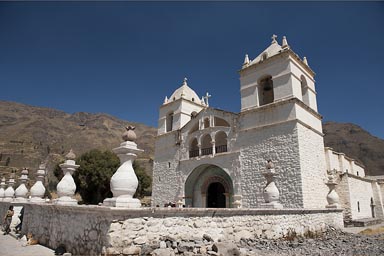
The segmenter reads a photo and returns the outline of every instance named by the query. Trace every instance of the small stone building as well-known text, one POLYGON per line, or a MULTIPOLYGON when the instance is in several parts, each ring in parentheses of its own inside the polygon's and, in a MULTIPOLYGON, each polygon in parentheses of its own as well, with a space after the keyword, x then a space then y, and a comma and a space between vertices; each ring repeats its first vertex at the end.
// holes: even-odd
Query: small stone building
MULTIPOLYGON (((280 193, 280 201, 284 208, 324 208, 327 204, 326 196, 329 191, 327 185, 327 170, 333 167, 326 156, 330 154, 324 147, 321 117, 317 110, 316 94, 314 72, 309 66, 305 57, 302 59, 291 50, 284 36, 281 46, 273 35, 271 44, 252 61, 246 56, 240 72, 241 109, 239 114, 210 107, 208 102, 210 94, 200 97, 187 85, 187 79, 170 97, 166 97, 160 109, 154 161, 153 178, 152 205, 163 205, 168 202, 182 200, 186 207, 232 208, 236 205, 245 208, 260 208, 264 202, 263 193, 266 181, 261 173, 265 168, 267 160, 272 160, 278 173, 276 183, 280 193)), ((381 203, 382 192, 378 192, 380 200, 375 198, 373 191, 371 196, 376 204, 381 203)))

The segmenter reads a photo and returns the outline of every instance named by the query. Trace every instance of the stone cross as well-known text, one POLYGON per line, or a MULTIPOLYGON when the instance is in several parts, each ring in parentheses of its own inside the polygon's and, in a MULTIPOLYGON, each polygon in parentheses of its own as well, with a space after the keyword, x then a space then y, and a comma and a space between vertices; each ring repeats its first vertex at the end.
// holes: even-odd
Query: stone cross
POLYGON ((207 107, 208 105, 209 107, 209 104, 208 99, 213 95, 211 95, 207 92, 205 96, 203 98, 205 99, 207 107))
POLYGON ((276 42, 277 35, 273 34, 271 38, 272 39, 272 43, 276 43, 277 41, 276 42))

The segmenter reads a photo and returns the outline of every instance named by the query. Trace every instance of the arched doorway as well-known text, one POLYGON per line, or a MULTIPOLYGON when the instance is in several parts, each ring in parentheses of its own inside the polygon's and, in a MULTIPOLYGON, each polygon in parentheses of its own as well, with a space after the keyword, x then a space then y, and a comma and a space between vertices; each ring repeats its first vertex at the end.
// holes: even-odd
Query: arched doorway
POLYGON ((191 172, 186 181, 185 186, 185 203, 187 207, 212 208, 230 208, 233 194, 233 183, 231 177, 221 168, 215 165, 204 164, 197 167, 191 172))
POLYGON ((207 208, 225 208, 226 206, 225 188, 224 187, 220 182, 213 182, 208 186, 207 197, 207 208))

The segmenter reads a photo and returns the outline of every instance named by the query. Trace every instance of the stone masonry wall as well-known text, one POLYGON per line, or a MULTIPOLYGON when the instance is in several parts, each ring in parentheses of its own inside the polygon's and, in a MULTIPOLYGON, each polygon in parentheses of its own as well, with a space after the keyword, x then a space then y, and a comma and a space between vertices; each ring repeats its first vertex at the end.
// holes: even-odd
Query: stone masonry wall
POLYGON ((343 216, 344 214, 344 221, 347 222, 351 221, 352 219, 351 204, 350 200, 349 181, 347 173, 340 175, 339 183, 336 187, 336 191, 339 196, 339 199, 340 207, 344 209, 343 216))
POLYGON ((266 184, 266 180, 261 173, 266 167, 266 162, 269 158, 274 162, 276 171, 278 175, 276 179, 276 185, 280 192, 280 202, 287 208, 298 208, 303 206, 303 199, 301 184, 298 140, 296 124, 292 121, 258 129, 251 129, 240 132, 236 144, 240 146, 243 145, 251 145, 241 147, 241 182, 243 207, 248 207, 253 208, 260 207, 260 203, 264 203, 263 194, 263 190, 266 184))
POLYGON ((323 137, 319 134, 308 128, 300 123, 297 124, 299 146, 300 162, 304 208, 324 208, 327 204, 326 197, 328 193, 328 189, 325 183, 327 179, 326 165, 325 158, 323 137))
MULTIPOLYGON (((286 236, 293 233, 299 236, 304 236, 309 232, 320 232, 325 229, 327 225, 337 228, 343 228, 342 214, 341 210, 304 210, 296 209, 274 210, 240 209, 222 209, 152 208, 130 209, 115 209, 99 206, 65 206, 38 204, 25 204, 24 220, 22 229, 23 233, 31 232, 40 244, 53 248, 63 245, 74 255, 100 255, 106 252, 115 252, 120 253, 124 250, 136 249, 140 251, 143 247, 155 244, 156 246, 168 237, 176 241, 194 239, 202 240, 204 235, 208 236, 215 241, 239 240, 243 238, 251 238, 262 237, 274 239, 286 236)), ((4 212, 9 207, 9 203, 0 202, 0 213, 4 212)))
POLYGON ((349 184, 350 197, 351 205, 352 218, 355 219, 368 218, 372 218, 371 205, 371 198, 373 198, 373 192, 371 182, 368 182, 356 176, 348 174, 349 184))
POLYGON ((173 132, 162 136, 156 140, 155 151, 155 159, 153 168, 152 199, 152 207, 157 205, 161 206, 166 203, 173 199, 178 194, 180 186, 179 185, 180 175, 178 170, 179 168, 179 155, 178 148, 179 147, 175 146, 177 139, 177 132, 173 132))

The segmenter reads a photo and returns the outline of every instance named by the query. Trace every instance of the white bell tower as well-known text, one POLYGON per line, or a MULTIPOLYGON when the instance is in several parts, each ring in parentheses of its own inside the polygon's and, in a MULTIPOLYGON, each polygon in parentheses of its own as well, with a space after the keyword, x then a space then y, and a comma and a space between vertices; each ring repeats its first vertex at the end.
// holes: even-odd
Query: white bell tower
POLYGON ((317 112, 317 107, 315 85, 314 76, 315 74, 308 65, 306 57, 302 59, 290 49, 285 35, 280 46, 276 40, 277 36, 273 34, 271 45, 260 54, 254 60, 250 61, 248 55, 246 55, 240 74, 241 92, 241 111, 247 110, 276 102, 283 99, 291 97, 296 97, 313 110, 317 112))
POLYGON ((187 78, 184 78, 183 84, 169 97, 165 97, 164 103, 160 108, 159 112, 158 131, 158 135, 159 135, 177 130, 184 126, 188 122, 189 122, 194 114, 199 112, 207 106, 202 98, 201 100, 198 95, 188 86, 187 82, 187 78))

